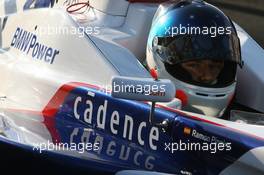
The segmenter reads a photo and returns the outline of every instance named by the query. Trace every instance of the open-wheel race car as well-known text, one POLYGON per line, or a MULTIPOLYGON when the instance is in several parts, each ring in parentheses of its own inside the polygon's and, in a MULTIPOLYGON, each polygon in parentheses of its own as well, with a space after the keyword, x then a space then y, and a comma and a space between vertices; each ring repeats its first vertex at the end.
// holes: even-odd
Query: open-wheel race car
POLYGON ((60 1, 2 0, 0 8, 1 19, 0 28, 0 80, 0 142, 8 144, 34 152, 39 152, 49 156, 58 161, 64 161, 91 171, 106 174, 154 174, 163 173, 196 175, 213 174, 237 174, 242 175, 250 174, 259 175, 264 174, 264 117, 261 113, 264 109, 263 102, 264 73, 262 68, 264 51, 240 26, 235 25, 240 40, 242 57, 244 64, 243 69, 238 69, 236 96, 235 101, 260 113, 244 112, 238 110, 232 111, 229 120, 213 117, 182 110, 177 107, 178 101, 174 100, 176 90, 170 80, 162 79, 158 82, 146 68, 144 62, 146 55, 146 46, 149 32, 153 17, 161 1, 149 0, 94 0, 86 1, 64 0, 60 1), (162 93, 139 94, 132 92, 113 92, 109 87, 115 85, 121 87, 130 84, 159 86, 163 84, 167 85, 166 94, 162 93))

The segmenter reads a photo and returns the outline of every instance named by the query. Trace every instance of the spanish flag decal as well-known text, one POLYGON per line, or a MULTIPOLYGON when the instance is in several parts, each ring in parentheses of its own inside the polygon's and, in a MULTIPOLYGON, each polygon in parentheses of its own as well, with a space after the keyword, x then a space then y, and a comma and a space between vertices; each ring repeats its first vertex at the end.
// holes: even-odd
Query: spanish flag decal
POLYGON ((191 128, 187 127, 184 127, 184 134, 190 135, 191 133, 191 128))

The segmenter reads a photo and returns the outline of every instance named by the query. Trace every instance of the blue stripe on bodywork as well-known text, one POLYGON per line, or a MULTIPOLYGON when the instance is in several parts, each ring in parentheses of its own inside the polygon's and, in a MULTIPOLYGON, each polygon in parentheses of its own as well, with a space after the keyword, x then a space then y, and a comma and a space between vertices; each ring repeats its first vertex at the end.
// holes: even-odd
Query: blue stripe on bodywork
MULTIPOLYGON (((61 142, 70 143, 68 142, 82 143, 85 136, 89 135, 87 142, 101 141, 100 143, 101 149, 98 151, 88 151, 79 157, 87 155, 89 160, 89 153, 99 158, 92 161, 98 161, 106 166, 110 165, 114 167, 108 170, 112 172, 125 169, 139 169, 152 170, 173 173, 189 172, 193 174, 201 175, 210 173, 217 174, 231 164, 248 151, 254 148, 264 145, 263 141, 234 131, 227 128, 194 120, 172 112, 161 109, 156 109, 155 114, 157 121, 161 121, 168 118, 171 122, 171 130, 165 133, 159 130, 159 140, 157 144, 157 150, 153 150, 149 147, 148 136, 150 129, 153 126, 147 123, 147 127, 142 134, 142 138, 146 138, 144 147, 139 144, 137 138, 137 128, 141 122, 147 122, 150 108, 149 105, 137 102, 117 99, 105 94, 86 87, 78 87, 69 93, 63 104, 60 108, 56 115, 56 125, 61 137, 61 142), (165 143, 174 143, 180 140, 188 142, 204 142, 183 132, 185 127, 188 127, 211 137, 213 136, 232 144, 232 149, 229 151, 218 152, 214 154, 204 151, 179 151, 172 153, 165 150, 165 143), (109 122, 114 109, 118 111, 120 115, 120 123, 124 123, 124 116, 129 114, 133 119, 134 125, 132 141, 123 137, 122 132, 115 135, 111 132, 109 122), (87 100, 93 101, 93 115, 92 124, 87 124, 82 115, 79 120, 75 118, 73 109, 74 103, 77 97, 82 97, 84 102, 87 100), (96 124, 97 114, 97 109, 103 104, 106 99, 108 103, 106 118, 106 127, 102 129, 97 128, 96 124), (94 98, 87 96, 88 91, 96 94, 94 98), (134 155, 140 155, 136 161, 134 155), (71 138, 74 132, 74 139, 71 138)), ((87 103, 82 103, 78 108, 78 113, 83 113, 87 107, 87 103)), ((119 124, 118 131, 122 131, 123 124, 119 124)))

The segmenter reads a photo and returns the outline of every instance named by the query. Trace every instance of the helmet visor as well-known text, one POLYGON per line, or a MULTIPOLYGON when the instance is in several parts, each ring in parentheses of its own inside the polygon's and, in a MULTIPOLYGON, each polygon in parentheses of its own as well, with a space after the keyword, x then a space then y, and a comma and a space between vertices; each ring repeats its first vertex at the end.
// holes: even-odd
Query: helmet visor
POLYGON ((216 60, 229 61, 234 62, 240 65, 242 65, 241 59, 240 46, 239 38, 233 34, 228 35, 217 35, 216 37, 212 37, 209 35, 180 35, 172 37, 156 37, 153 42, 153 47, 156 52, 162 60, 162 61, 172 65, 189 61, 208 59, 209 60, 216 60))

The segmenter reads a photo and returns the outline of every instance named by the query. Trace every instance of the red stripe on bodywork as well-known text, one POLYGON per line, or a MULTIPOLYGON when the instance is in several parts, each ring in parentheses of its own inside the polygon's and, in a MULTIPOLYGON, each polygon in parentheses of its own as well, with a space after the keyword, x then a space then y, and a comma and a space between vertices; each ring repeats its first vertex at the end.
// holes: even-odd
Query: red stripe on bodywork
MULTIPOLYGON (((59 89, 55 94, 47 105, 42 112, 45 117, 45 118, 50 117, 54 117, 65 100, 65 99, 70 92, 76 88, 80 87, 84 87, 91 88, 96 90, 100 90, 98 89, 105 91, 105 89, 99 87, 99 86, 83 83, 73 82, 64 85, 60 88, 59 89)), ((196 120, 212 124, 218 126, 225 126, 214 122, 187 114, 179 110, 174 109, 166 106, 160 105, 156 105, 157 107, 162 108, 169 111, 177 113, 177 114, 185 116, 196 120)))
MULTIPOLYGON (((28 112, 31 114, 42 114, 44 118, 44 123, 49 131, 52 137, 54 143, 57 143, 61 141, 60 136, 56 128, 55 118, 56 114, 70 92, 76 88, 80 87, 84 87, 91 88, 96 90, 100 90, 105 91, 105 89, 99 87, 99 86, 87 84, 85 83, 80 83, 72 82, 74 83, 69 83, 64 85, 60 88, 59 89, 51 99, 42 112, 38 112, 26 110, 8 109, 8 110, 24 112, 28 112)), ((264 138, 245 132, 237 129, 231 128, 227 126, 208 120, 191 115, 187 114, 182 111, 165 106, 161 105, 155 105, 158 107, 175 113, 194 120, 203 122, 228 129, 232 131, 236 132, 253 137, 259 140, 263 140, 264 138)), ((147 102, 143 102, 143 103, 148 104, 147 102)))
POLYGON ((61 138, 59 132, 56 128, 56 125, 55 118, 45 117, 47 116, 43 115, 44 119, 43 123, 44 123, 50 134, 52 138, 53 143, 59 143, 61 142, 61 138))
POLYGON ((60 107, 63 103, 64 102, 66 97, 68 96, 71 91, 78 87, 86 87, 95 89, 99 89, 99 87, 97 86, 81 83, 77 83, 74 82, 66 84, 59 88, 55 94, 48 103, 44 109, 43 108, 42 114, 44 118, 44 123, 46 127, 49 131, 52 137, 53 143, 60 143, 61 140, 60 135, 56 127, 55 117, 60 107))
POLYGON ((82 83, 79 83, 74 82, 66 84, 59 88, 59 89, 51 99, 42 112, 42 114, 46 116, 47 117, 54 117, 65 100, 65 99, 69 93, 73 90, 78 87, 85 87, 92 88, 97 90, 100 89, 98 86, 82 83))
POLYGON ((55 116, 58 111, 60 105, 62 104, 69 93, 71 91, 75 88, 74 86, 70 84, 66 84, 61 87, 60 88, 55 94, 46 106, 42 112, 44 119, 44 123, 46 127, 49 131, 51 135, 53 143, 60 143, 61 141, 60 135, 57 129, 56 130, 56 125, 55 116))

